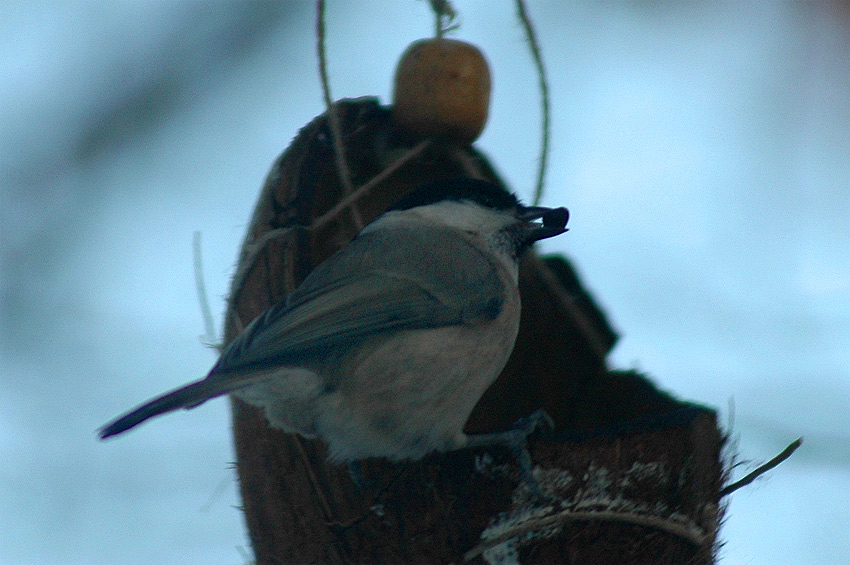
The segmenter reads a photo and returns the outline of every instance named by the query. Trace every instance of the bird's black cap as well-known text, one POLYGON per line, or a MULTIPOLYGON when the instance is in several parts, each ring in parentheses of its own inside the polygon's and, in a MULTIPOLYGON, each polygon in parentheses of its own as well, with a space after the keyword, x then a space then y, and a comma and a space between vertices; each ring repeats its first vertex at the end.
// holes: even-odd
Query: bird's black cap
POLYGON ((515 195, 496 184, 482 180, 463 177, 459 177, 430 182, 415 189, 400 199, 388 209, 400 211, 427 205, 447 200, 462 201, 466 200, 475 202, 486 207, 499 210, 506 210, 515 209, 520 205, 515 195))

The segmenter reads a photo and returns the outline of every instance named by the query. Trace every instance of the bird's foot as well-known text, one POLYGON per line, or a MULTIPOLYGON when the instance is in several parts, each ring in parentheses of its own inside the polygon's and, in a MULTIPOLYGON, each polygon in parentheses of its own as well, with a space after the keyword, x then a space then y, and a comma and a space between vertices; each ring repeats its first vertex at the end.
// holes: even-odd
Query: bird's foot
POLYGON ((485 434, 474 434, 468 436, 467 447, 487 447, 495 445, 508 447, 514 455, 518 465, 522 480, 528 487, 534 496, 540 499, 546 500, 532 474, 532 462, 527 446, 527 437, 539 429, 554 429, 554 423, 551 417, 542 409, 538 409, 530 415, 517 421, 511 429, 505 431, 485 434))

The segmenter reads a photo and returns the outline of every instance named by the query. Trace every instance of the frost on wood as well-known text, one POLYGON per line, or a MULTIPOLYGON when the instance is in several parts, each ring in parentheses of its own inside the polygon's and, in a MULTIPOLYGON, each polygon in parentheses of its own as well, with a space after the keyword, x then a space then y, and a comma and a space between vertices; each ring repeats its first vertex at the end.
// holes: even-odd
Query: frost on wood
POLYGON ((626 494, 633 490, 665 488, 670 472, 662 462, 640 463, 636 462, 626 471, 613 471, 607 468, 599 468, 592 461, 581 481, 576 481, 567 471, 536 468, 534 475, 547 503, 542 505, 540 500, 522 485, 515 491, 511 509, 496 516, 481 534, 482 544, 465 555, 468 561, 480 554, 490 565, 520 563, 518 548, 562 535, 564 526, 574 522, 608 522, 641 526, 677 535, 693 544, 695 548, 710 548, 713 540, 701 527, 678 511, 672 511, 663 500, 640 501, 639 497, 631 498, 626 494), (568 487, 578 484, 577 491, 568 487))

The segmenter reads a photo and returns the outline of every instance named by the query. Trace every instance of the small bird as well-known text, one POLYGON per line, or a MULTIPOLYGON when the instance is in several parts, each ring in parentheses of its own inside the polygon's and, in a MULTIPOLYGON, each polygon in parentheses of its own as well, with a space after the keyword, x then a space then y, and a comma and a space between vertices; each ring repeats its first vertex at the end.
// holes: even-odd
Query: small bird
MULTIPOLYGON (((476 445, 505 442, 512 445, 517 435, 466 435, 462 429, 474 406, 503 369, 514 346, 519 324, 518 259, 533 242, 566 232, 568 209, 521 206, 515 195, 492 183, 465 177, 429 183, 409 193, 371 223, 351 242, 312 271, 295 291, 251 322, 224 350, 220 358, 205 378, 159 396, 104 426, 99 432, 101 439, 123 433, 150 418, 181 408, 190 408, 227 393, 262 409, 271 426, 326 442, 332 462, 354 462, 370 457, 417 460, 434 451, 449 451, 476 445)), ((527 419, 520 443, 536 423, 527 419)))

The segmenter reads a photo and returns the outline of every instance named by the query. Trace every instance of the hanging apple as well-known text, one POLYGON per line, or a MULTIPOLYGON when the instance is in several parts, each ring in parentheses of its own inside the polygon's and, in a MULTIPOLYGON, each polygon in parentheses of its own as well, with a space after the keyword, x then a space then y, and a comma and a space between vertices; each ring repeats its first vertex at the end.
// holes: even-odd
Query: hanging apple
POLYGON ((472 44, 457 40, 441 38, 419 40, 411 44, 402 56, 397 68, 394 83, 393 119, 399 127, 411 134, 427 137, 441 137, 462 143, 470 143, 478 137, 484 128, 488 116, 491 81, 488 64, 480 50, 472 44))

